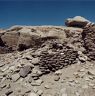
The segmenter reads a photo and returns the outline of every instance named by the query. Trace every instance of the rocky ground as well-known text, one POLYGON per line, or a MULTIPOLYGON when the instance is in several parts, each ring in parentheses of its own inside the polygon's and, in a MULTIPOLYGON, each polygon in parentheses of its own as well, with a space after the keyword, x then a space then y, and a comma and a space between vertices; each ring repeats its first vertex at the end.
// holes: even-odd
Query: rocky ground
POLYGON ((95 47, 95 25, 93 24, 89 24, 88 25, 89 21, 81 17, 77 17, 73 19, 69 19, 66 21, 66 25, 70 27, 58 26, 14 26, 8 29, 4 30, 0 30, 0 96, 95 96, 95 58, 95 51, 94 53, 95 47))

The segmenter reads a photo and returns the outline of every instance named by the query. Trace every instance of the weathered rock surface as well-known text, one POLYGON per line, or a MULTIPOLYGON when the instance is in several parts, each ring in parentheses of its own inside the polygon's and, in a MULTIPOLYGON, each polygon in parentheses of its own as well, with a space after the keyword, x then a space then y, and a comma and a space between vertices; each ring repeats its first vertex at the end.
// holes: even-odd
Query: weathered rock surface
POLYGON ((7 32, 3 35, 1 37, 2 41, 4 42, 5 46, 9 46, 7 47, 11 49, 11 50, 15 50, 17 47, 17 43, 19 39, 19 34, 20 33, 16 32, 10 31, 12 32, 7 32))
MULTIPOLYGON (((0 46, 4 48, 3 49, 12 51, 19 50, 21 51, 29 48, 33 48, 35 45, 35 47, 43 45, 41 44, 48 40, 55 39, 59 39, 61 41, 65 41, 63 40, 67 37, 66 36, 64 29, 72 30, 73 28, 71 29, 63 27, 55 26, 51 27, 53 26, 45 26, 47 27, 41 26, 42 27, 36 26, 32 27, 33 26, 14 26, 10 28, 1 33, 0 34, 1 34, 0 37, 0 46)), ((82 31, 82 29, 78 29, 76 28, 73 30, 77 30, 82 31)))

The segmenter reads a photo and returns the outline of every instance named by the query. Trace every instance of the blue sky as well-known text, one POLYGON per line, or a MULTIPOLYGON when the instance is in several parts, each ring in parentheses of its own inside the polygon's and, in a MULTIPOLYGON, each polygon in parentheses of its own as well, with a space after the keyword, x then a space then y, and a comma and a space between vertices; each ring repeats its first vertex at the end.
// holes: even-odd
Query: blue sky
POLYGON ((64 25, 64 23, 65 19, 70 17, 79 16, 79 15, 84 17, 94 22, 95 22, 95 1, 91 0, 63 0, 65 1, 61 0, 0 0, 0 28, 6 28, 15 25, 64 25))

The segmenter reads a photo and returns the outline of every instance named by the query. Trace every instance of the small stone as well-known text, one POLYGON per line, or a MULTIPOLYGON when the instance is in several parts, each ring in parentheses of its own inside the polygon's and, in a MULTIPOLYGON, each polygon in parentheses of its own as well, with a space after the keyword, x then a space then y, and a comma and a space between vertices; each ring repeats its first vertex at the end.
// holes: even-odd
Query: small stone
POLYGON ((57 70, 55 73, 55 75, 62 75, 62 74, 61 70, 57 70))
POLYGON ((85 66, 85 69, 89 69, 89 66, 85 66))
POLYGON ((35 74, 39 71, 35 68, 33 68, 32 73, 35 74))
POLYGON ((46 90, 47 89, 50 89, 49 85, 45 85, 46 90))
POLYGON ((30 93, 31 91, 31 89, 27 88, 25 91, 25 93, 30 93))
POLYGON ((20 74, 21 77, 26 77, 31 70, 31 67, 27 65, 28 66, 25 66, 21 69, 19 74, 20 74))
POLYGON ((36 50, 34 54, 37 56, 41 56, 40 55, 42 51, 38 49, 39 50, 36 50))
POLYGON ((37 76, 41 76, 42 74, 43 73, 39 70, 35 68, 34 67, 32 71, 33 75, 37 76))
POLYGON ((75 83, 73 82, 69 82, 69 85, 73 87, 75 86, 75 83))
POLYGON ((37 76, 38 74, 39 76, 43 74, 42 73, 39 69, 37 72, 37 76))
POLYGON ((71 82, 74 82, 74 79, 70 79, 67 81, 71 82))
POLYGON ((20 76, 17 72, 17 74, 13 74, 12 76, 12 80, 15 82, 16 81, 20 78, 20 76))
POLYGON ((2 68, 2 72, 4 72, 9 69, 9 66, 4 66, 4 68, 2 68))
POLYGON ((1 62, 0 63, 0 67, 3 67, 5 64, 1 62))
POLYGON ((83 78, 84 77, 86 73, 84 72, 82 73, 77 74, 79 75, 79 78, 83 78))
POLYGON ((40 86, 43 82, 43 80, 39 79, 34 82, 38 83, 40 86))
POLYGON ((95 71, 91 70, 89 70, 88 73, 90 75, 95 75, 95 71))
POLYGON ((54 79, 55 81, 59 81, 60 77, 59 76, 55 76, 54 79))
POLYGON ((93 80, 94 78, 94 77, 90 75, 89 78, 89 79, 93 80))
POLYGON ((40 77, 34 76, 33 75, 33 80, 38 80, 39 78, 40 77))
POLYGON ((80 51, 78 51, 78 54, 81 55, 83 53, 80 51))
POLYGON ((33 79, 32 79, 31 75, 28 80, 29 83, 31 83, 33 79))
POLYGON ((76 73, 72 74, 76 77, 74 78, 80 78, 80 76, 78 72, 74 72, 76 73))
POLYGON ((85 68, 81 68, 83 69, 79 70, 79 72, 84 72, 85 70, 85 68))
POLYGON ((33 82, 30 84, 33 86, 40 86, 40 84, 33 82))
POLYGON ((0 87, 2 88, 4 88, 8 85, 4 84, 1 84, 0 87))
POLYGON ((10 66, 9 69, 10 71, 14 71, 15 70, 15 66, 10 66))
POLYGON ((90 77, 85 76, 87 77, 83 78, 87 81, 91 80, 88 78, 90 77))
POLYGON ((33 87, 33 90, 36 94, 38 91, 39 90, 35 87, 33 87))
POLYGON ((14 92, 12 90, 8 90, 5 94, 7 95, 5 96, 8 96, 14 92))
POLYGON ((76 80, 73 81, 77 84, 78 84, 80 83, 76 80))
POLYGON ((39 79, 40 80, 36 80, 36 81, 31 83, 32 86, 40 86, 43 82, 43 81, 39 79))
POLYGON ((82 62, 86 62, 87 60, 87 56, 81 55, 79 55, 79 60, 82 62))
POLYGON ((32 92, 27 96, 38 96, 36 93, 32 92))
POLYGON ((44 93, 43 92, 42 90, 38 90, 37 94, 40 96, 44 93))
POLYGON ((30 55, 28 54, 24 54, 26 55, 23 55, 22 59, 23 57, 23 59, 32 60, 34 58, 30 55))
POLYGON ((6 78, 9 79, 11 79, 11 74, 7 74, 6 78))
POLYGON ((39 58, 33 58, 32 61, 33 64, 35 65, 39 63, 39 58))

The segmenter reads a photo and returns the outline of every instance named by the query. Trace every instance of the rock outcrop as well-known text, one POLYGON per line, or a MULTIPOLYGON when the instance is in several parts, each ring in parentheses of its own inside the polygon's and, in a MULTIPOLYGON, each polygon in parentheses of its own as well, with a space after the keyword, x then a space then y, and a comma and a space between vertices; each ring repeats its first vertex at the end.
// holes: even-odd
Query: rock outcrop
POLYGON ((6 32, 1 33, 0 39, 1 38, 0 42, 0 46, 4 47, 6 50, 6 48, 10 50, 10 51, 14 51, 18 50, 20 51, 30 48, 34 48, 32 47, 36 46, 34 47, 41 46, 45 41, 55 39, 59 39, 60 41, 64 41, 66 38, 65 29, 72 30, 77 30, 82 31, 82 29, 73 28, 71 29, 65 27, 64 29, 64 27, 52 26, 33 26, 35 27, 31 26, 14 26, 6 30, 4 31, 6 32))

